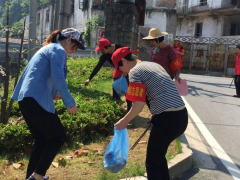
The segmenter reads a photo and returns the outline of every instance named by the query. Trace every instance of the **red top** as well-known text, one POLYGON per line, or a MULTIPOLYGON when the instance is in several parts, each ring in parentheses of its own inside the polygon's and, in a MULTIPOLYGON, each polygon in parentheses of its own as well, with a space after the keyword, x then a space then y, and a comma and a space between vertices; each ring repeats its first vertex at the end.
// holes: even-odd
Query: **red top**
POLYGON ((180 69, 178 69, 174 71, 172 70, 170 65, 173 61, 177 59, 177 55, 174 49, 171 45, 169 45, 166 47, 159 50, 161 51, 155 53, 155 54, 153 53, 156 48, 152 48, 151 53, 151 62, 153 62, 157 63, 163 67, 170 76, 171 77, 175 77, 177 73, 180 73, 180 69))
POLYGON ((235 75, 240 75, 240 54, 237 55, 237 56, 235 68, 235 75))
MULTIPOLYGON (((173 49, 174 48, 176 52, 183 52, 184 54, 184 50, 182 46, 180 45, 176 45, 178 46, 173 45, 173 49)), ((177 54, 177 59, 180 60, 178 61, 182 63, 182 55, 181 54, 177 54)))

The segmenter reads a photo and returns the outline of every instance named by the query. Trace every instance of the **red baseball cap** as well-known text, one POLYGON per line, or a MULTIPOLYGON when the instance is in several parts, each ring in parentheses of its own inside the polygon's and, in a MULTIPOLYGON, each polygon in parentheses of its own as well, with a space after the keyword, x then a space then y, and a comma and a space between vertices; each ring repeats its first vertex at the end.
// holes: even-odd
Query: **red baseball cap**
POLYGON ((98 45, 96 49, 94 50, 96 51, 100 51, 105 47, 111 45, 110 41, 106 39, 101 39, 98 41, 98 45))
POLYGON ((127 55, 131 53, 138 53, 138 51, 130 51, 130 48, 128 47, 123 47, 118 49, 113 53, 112 57, 112 61, 114 65, 114 67, 113 78, 117 78, 122 75, 123 72, 119 70, 118 69, 118 65, 119 61, 127 55))

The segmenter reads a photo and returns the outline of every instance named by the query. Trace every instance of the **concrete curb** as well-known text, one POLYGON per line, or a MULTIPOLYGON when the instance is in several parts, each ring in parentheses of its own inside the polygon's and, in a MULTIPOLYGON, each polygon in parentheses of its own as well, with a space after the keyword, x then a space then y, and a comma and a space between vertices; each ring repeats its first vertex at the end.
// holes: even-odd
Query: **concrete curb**
MULTIPOLYGON (((186 171, 192 168, 192 157, 193 153, 184 134, 183 133, 180 137, 182 148, 182 153, 173 158, 172 160, 168 161, 169 174, 171 179, 173 179, 177 177, 186 171)), ((147 175, 145 172, 144 176, 133 177, 129 178, 121 179, 119 180, 147 180, 147 175)))
POLYGON ((178 155, 168 162, 169 174, 171 179, 178 177, 180 175, 186 171, 190 169, 191 169, 192 165, 192 157, 193 153, 184 134, 183 133, 180 137, 182 148, 182 153, 178 155))

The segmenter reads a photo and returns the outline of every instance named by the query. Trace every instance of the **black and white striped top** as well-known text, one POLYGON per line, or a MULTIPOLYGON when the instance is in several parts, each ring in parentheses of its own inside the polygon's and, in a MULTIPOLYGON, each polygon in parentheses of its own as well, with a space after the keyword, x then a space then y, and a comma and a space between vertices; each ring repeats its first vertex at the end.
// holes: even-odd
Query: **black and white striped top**
POLYGON ((168 74, 163 67, 156 63, 152 62, 139 62, 135 67, 130 70, 129 75, 129 80, 130 82, 134 82, 141 83, 146 85, 146 94, 148 98, 150 105, 150 110, 152 114, 152 115, 159 114, 167 110, 180 107, 185 106, 185 105, 181 97, 178 92, 176 87, 174 83, 168 74))

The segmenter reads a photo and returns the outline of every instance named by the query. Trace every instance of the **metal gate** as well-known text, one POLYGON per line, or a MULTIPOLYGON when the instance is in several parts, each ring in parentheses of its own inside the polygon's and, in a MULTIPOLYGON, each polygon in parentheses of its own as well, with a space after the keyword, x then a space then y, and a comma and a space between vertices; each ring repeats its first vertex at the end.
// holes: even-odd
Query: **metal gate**
POLYGON ((192 73, 197 74, 204 74, 206 70, 207 64, 208 45, 209 44, 201 44, 197 43, 199 44, 194 44, 193 49, 192 62, 191 67, 192 73))
POLYGON ((227 75, 234 75, 234 71, 236 60, 237 52, 236 45, 240 44, 240 38, 232 38, 218 37, 220 38, 212 37, 203 37, 181 36, 176 36, 181 41, 183 45, 182 45, 185 50, 185 54, 182 58, 183 62, 183 67, 181 72, 185 72, 197 74, 206 74, 218 76, 227 75))
POLYGON ((183 43, 182 45, 184 49, 185 53, 183 57, 182 55, 182 62, 183 60, 182 64, 183 66, 182 70, 188 70, 189 68, 190 59, 191 49, 191 43, 183 43))
POLYGON ((225 53, 226 51, 226 45, 220 44, 222 45, 218 44, 215 44, 210 47, 210 54, 209 67, 209 71, 223 72, 224 70, 225 53))

